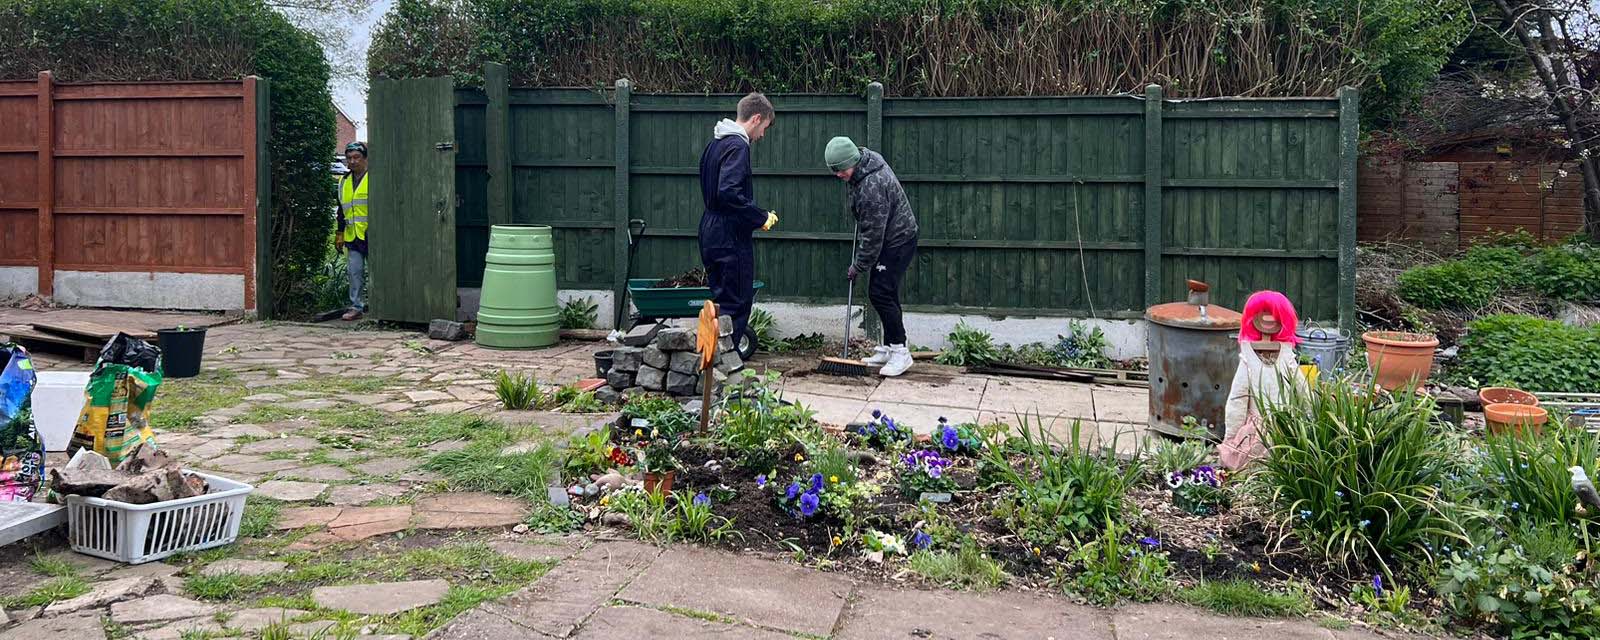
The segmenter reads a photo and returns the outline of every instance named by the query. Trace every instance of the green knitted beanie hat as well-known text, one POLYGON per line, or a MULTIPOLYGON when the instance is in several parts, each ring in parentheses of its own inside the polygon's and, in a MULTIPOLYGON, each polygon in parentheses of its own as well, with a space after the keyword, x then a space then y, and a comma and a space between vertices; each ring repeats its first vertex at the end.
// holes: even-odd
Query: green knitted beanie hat
POLYGON ((825 162, 829 169, 836 172, 845 170, 858 164, 861 159, 860 149, 852 140, 844 136, 833 137, 827 144, 824 153, 825 162))

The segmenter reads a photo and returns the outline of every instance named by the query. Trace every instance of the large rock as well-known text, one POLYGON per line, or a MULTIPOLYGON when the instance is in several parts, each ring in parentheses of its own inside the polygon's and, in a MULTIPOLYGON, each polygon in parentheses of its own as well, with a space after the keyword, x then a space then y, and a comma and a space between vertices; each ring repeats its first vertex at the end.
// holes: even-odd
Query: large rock
POLYGON ((671 354, 670 370, 678 373, 691 375, 699 371, 700 354, 690 351, 683 352, 675 352, 671 354))
MULTIPOLYGON (((622 395, 618 388, 626 388, 626 386, 622 387, 605 386, 595 391, 595 397, 597 401, 611 405, 621 404, 622 400, 622 395)), ((632 380, 629 380, 630 385, 632 380)))
MULTIPOLYGON (((713 395, 720 394, 729 376, 720 370, 713 369, 713 395)), ((705 380, 703 376, 697 376, 694 394, 703 394, 705 380)))
POLYGON ((643 364, 649 366, 659 369, 665 369, 669 368, 671 360, 671 354, 662 350, 656 345, 651 345, 644 348, 643 355, 643 364))
POLYGON ((734 325, 732 317, 728 315, 723 315, 719 317, 719 337, 728 337, 732 335, 734 325))
POLYGON ((649 391, 663 391, 666 386, 666 372, 662 370, 647 366, 640 368, 636 381, 638 385, 649 391))
POLYGON ((652 342, 656 336, 662 329, 663 325, 656 323, 644 324, 636 326, 627 333, 622 339, 622 344, 632 347, 642 347, 652 342))
POLYGON ((716 368, 724 373, 731 373, 744 367, 744 363, 736 352, 730 351, 719 354, 716 364, 716 368))
POLYGON ((735 351, 735 347, 730 337, 725 336, 719 338, 717 350, 719 354, 727 353, 735 351))
POLYGON ((634 372, 639 370, 642 364, 642 349, 634 347, 619 347, 613 351, 613 360, 612 371, 634 372))
POLYGON ((674 328, 662 330, 656 337, 656 346, 662 350, 670 352, 683 351, 692 351, 695 347, 695 333, 687 329, 674 328))
POLYGON ((436 340, 451 341, 459 341, 464 340, 469 336, 464 323, 441 319, 435 319, 430 322, 429 331, 429 337, 436 340))
POLYGON ((668 373, 666 387, 667 393, 677 396, 685 396, 694 395, 697 391, 697 381, 701 378, 698 376, 684 374, 674 371, 668 373))
POLYGON ((626 372, 613 368, 608 374, 607 379, 607 383, 609 387, 617 389, 625 389, 634 385, 635 376, 635 372, 626 372))

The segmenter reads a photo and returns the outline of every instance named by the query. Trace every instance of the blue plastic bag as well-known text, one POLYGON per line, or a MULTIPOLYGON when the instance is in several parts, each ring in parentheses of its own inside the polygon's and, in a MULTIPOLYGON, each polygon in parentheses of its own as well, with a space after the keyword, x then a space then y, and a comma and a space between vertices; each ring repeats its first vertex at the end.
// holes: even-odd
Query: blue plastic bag
POLYGON ((35 371, 26 350, 16 344, 0 344, 0 358, 5 359, 5 366, 0 371, 0 502, 29 502, 42 485, 44 477, 45 452, 32 418, 31 395, 37 380, 35 371))

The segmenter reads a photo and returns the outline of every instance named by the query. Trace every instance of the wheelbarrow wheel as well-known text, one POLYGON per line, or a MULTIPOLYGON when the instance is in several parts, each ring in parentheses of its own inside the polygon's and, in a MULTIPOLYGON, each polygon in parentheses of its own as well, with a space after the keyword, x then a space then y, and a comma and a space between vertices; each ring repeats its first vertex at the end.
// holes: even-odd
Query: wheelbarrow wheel
POLYGON ((743 361, 748 361, 752 359, 756 352, 758 347, 758 341, 753 330, 747 326, 734 344, 735 350, 743 361))

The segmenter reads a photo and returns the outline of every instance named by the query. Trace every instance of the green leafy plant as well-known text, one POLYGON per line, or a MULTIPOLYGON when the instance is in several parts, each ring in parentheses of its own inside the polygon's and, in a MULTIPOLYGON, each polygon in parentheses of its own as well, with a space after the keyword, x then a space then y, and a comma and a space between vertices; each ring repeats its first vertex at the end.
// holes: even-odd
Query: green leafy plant
POLYGON ((690 414, 676 401, 666 396, 651 394, 632 397, 623 405, 622 416, 630 428, 643 428, 656 430, 659 434, 670 436, 685 434, 693 430, 695 426, 695 417, 690 414))
POLYGON ((712 499, 702 491, 689 500, 679 500, 676 506, 677 514, 669 526, 673 539, 709 542, 720 540, 731 535, 742 537, 734 528, 734 520, 716 515, 712 512, 712 499))
POLYGON ((1431 420, 1436 410, 1431 396, 1405 391, 1388 395, 1346 380, 1322 380, 1310 390, 1293 389, 1284 403, 1263 403, 1261 434, 1269 452, 1255 473, 1279 522, 1320 555, 1349 566, 1374 561, 1392 576, 1397 567, 1423 565, 1429 556, 1424 544, 1432 540, 1465 538, 1459 519, 1464 514, 1441 499, 1440 488, 1451 465, 1451 451, 1431 420))
POLYGON ((620 491, 609 496, 606 500, 610 509, 627 516, 630 525, 641 540, 660 542, 670 540, 676 526, 675 510, 668 506, 666 494, 658 491, 650 492, 634 489, 620 491))
POLYGON ((539 389, 535 376, 501 370, 495 376, 495 390, 496 396, 505 408, 511 410, 526 410, 534 408, 545 402, 545 394, 539 389))
POLYGON ((1406 616, 1411 597, 1410 587, 1386 584, 1381 574, 1376 574, 1369 583, 1358 585, 1352 589, 1351 596, 1353 600, 1370 610, 1386 614, 1398 618, 1406 616))
POLYGON ((1427 309, 1473 311, 1484 308, 1492 302, 1502 289, 1504 272, 1492 263, 1461 260, 1413 268, 1402 273, 1398 280, 1398 293, 1402 299, 1427 309))
POLYGON ((963 321, 946 337, 948 345, 936 360, 940 364, 956 366, 982 366, 1001 360, 1001 354, 994 344, 992 337, 989 333, 969 326, 963 321))
POLYGON ((1600 437, 1583 430, 1562 428, 1558 425, 1549 425, 1543 433, 1488 435, 1482 446, 1482 463, 1476 474, 1481 483, 1479 499, 1496 511, 1517 522, 1558 526, 1582 523, 1600 535, 1600 513, 1579 514, 1576 509, 1580 503, 1571 485, 1569 467, 1582 466, 1591 478, 1600 476, 1600 437))
POLYGON ((575 386, 568 385, 559 388, 554 392, 546 396, 539 404, 539 408, 558 410, 565 413, 597 413, 604 412, 607 408, 604 403, 598 400, 593 392, 581 391, 575 386))
POLYGON ((758 402, 737 402, 728 406, 719 423, 716 435, 718 442, 733 452, 743 467, 755 469, 769 469, 804 436, 818 431, 812 413, 802 405, 768 405, 758 402))
POLYGON ((1587 302, 1600 301, 1600 249, 1584 244, 1574 244, 1546 248, 1530 258, 1528 280, 1534 290, 1544 297, 1573 302, 1587 302))
POLYGON ((1189 589, 1179 591, 1176 595, 1182 601, 1226 615, 1248 617, 1292 617, 1304 615, 1312 610, 1313 606, 1309 595, 1304 588, 1293 585, 1282 591, 1270 590, 1256 583, 1245 580, 1235 579, 1224 581, 1204 581, 1189 589))
POLYGON ((1530 390, 1556 390, 1585 393, 1600 393, 1600 328, 1572 327, 1557 321, 1518 315, 1495 315, 1468 323, 1468 334, 1461 340, 1458 368, 1467 375, 1489 384, 1502 384, 1530 390))
POLYGON ((944 550, 922 550, 914 552, 908 560, 907 567, 914 573, 939 584, 977 590, 987 590, 996 588, 1004 582, 1006 575, 1000 564, 989 558, 970 537, 964 537, 956 551, 944 550))
POLYGON ((1145 537, 1129 542, 1122 541, 1129 535, 1125 526, 1115 521, 1107 520, 1099 536, 1079 545, 1070 558, 1077 570, 1066 587, 1068 591, 1094 603, 1109 606, 1121 600, 1149 601, 1166 592, 1170 563, 1165 552, 1161 550, 1161 542, 1153 537, 1145 537))
POLYGON ((545 502, 535 502, 529 514, 523 521, 531 530, 543 534, 569 533, 581 529, 585 519, 583 513, 567 506, 560 506, 545 502))
POLYGON ((1067 335, 1058 336, 1056 343, 1050 351, 1053 366, 1076 368, 1091 368, 1100 369, 1109 368, 1111 361, 1104 354, 1109 345, 1103 331, 1097 327, 1089 327, 1078 321, 1070 321, 1067 335))
POLYGON ((627 467, 633 463, 630 457, 623 449, 612 444, 612 432, 610 427, 605 427, 586 434, 572 436, 564 451, 566 457, 564 465, 566 478, 587 480, 590 474, 599 473, 611 468, 627 467))
POLYGON ((1040 419, 1023 416, 1018 434, 1007 439, 1004 445, 994 441, 985 443, 986 474, 1008 486, 1011 491, 998 499, 995 511, 1015 533, 1036 544, 1050 545, 1121 519, 1125 494, 1143 475, 1143 465, 1138 459, 1121 465, 1107 449, 1084 447, 1081 423, 1074 421, 1069 443, 1057 443, 1040 419), (1020 463, 1013 464, 1011 453, 1021 455, 1020 463))
POLYGON ((1163 475, 1178 471, 1184 471, 1204 465, 1211 459, 1213 449, 1206 441, 1198 439, 1171 440, 1160 439, 1151 450, 1152 471, 1163 475))
POLYGON ((595 328, 598 318, 598 306, 589 297, 569 299, 561 306, 559 312, 561 328, 579 330, 595 328))
MULTIPOLYGON (((1569 639, 1600 637, 1600 600, 1595 585, 1600 583, 1600 571, 1591 564, 1586 569, 1573 560, 1579 555, 1571 535, 1564 536, 1564 548, 1546 548, 1543 557, 1527 554, 1516 531, 1510 536, 1495 534, 1483 536, 1478 547, 1454 552, 1442 563, 1437 589, 1456 622, 1473 626, 1484 625, 1512 638, 1569 639)), ((1563 536, 1546 537, 1546 543, 1561 544, 1563 536)))

